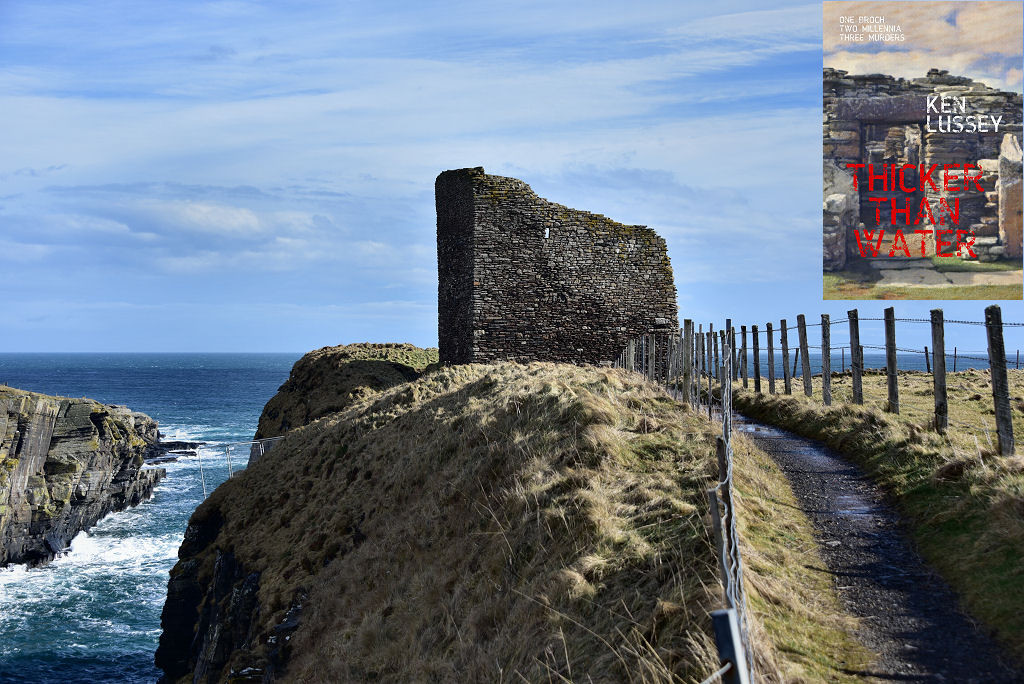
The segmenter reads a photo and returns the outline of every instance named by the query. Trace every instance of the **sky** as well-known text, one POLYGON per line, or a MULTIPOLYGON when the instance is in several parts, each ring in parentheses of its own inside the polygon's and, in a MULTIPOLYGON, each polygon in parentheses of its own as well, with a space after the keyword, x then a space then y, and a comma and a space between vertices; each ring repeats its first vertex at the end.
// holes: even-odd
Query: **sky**
POLYGON ((931 68, 945 69, 954 75, 971 77, 991 87, 1018 92, 1022 91, 1022 60, 1021 29, 1024 4, 1018 1, 999 0, 972 2, 946 0, 917 2, 823 2, 823 37, 824 65, 854 73, 883 73, 909 79, 923 76, 931 68), (842 16, 883 18, 883 22, 871 21, 867 24, 898 26, 904 40, 887 42, 851 42, 842 40, 842 16))
MULTIPOLYGON (((424 347, 437 344, 437 291, 433 181, 445 169, 481 166, 489 173, 518 177, 550 201, 652 228, 668 240, 683 320, 748 323, 831 313, 837 319, 856 306, 864 317, 880 316, 884 303, 821 302, 821 4, 817 3, 685 2, 288 2, 1 1, 0 16, 0 351, 306 351, 320 346, 361 341, 407 341, 424 347)), ((948 318, 981 319, 985 302, 941 303, 948 318)), ((898 316, 925 317, 935 303, 896 302, 898 316)), ((1004 319, 1024 320, 1023 304, 1006 302, 1004 319)), ((928 337, 919 325, 906 344, 928 337)))

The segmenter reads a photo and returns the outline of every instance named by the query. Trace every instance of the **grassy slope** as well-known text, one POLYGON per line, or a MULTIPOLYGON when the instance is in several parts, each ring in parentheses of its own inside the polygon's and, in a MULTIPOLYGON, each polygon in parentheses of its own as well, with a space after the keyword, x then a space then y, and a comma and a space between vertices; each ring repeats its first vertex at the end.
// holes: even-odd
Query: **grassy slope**
POLYGON ((322 348, 308 353, 295 363, 286 382, 281 386, 278 392, 265 406, 258 423, 255 439, 279 436, 290 430, 332 413, 340 411, 356 399, 415 379, 429 366, 438 362, 437 348, 422 349, 406 343, 358 343, 322 348))
MULTIPOLYGON (((823 300, 875 299, 890 300, 896 299, 907 300, 934 299, 955 300, 1021 300, 1024 289, 1020 284, 1002 285, 909 287, 879 286, 879 272, 860 261, 851 263, 846 270, 823 273, 823 300)), ((993 272, 1021 270, 1020 260, 1008 260, 993 262, 966 261, 958 258, 932 256, 930 261, 939 272, 993 272)))
MULTIPOLYGON (((719 429, 636 376, 622 371, 538 363, 441 368, 408 384, 355 399, 345 410, 293 431, 275 449, 240 476, 224 484, 196 510, 193 523, 211 515, 225 518, 218 539, 200 554, 201 576, 210 577, 215 548, 231 549, 248 569, 260 571, 260 631, 267 635, 297 595, 308 595, 301 626, 291 642, 290 677, 321 681, 361 679, 374 675, 392 679, 498 680, 699 681, 713 671, 715 659, 707 612, 721 604, 717 573, 707 527, 705 491, 714 477, 713 439, 719 429)), ((815 553, 810 529, 771 460, 740 442, 737 461, 737 488, 760 667, 767 681, 844 681, 843 669, 861 669, 867 655, 850 640, 815 553)), ((234 664, 252 663, 259 652, 235 655, 234 664)))
POLYGON ((855 279, 847 279, 840 273, 825 273, 823 277, 823 300, 867 300, 871 299, 892 300, 983 300, 991 301, 1010 300, 1021 300, 1024 289, 1021 285, 936 286, 926 287, 886 287, 855 279))
MULTIPOLYGON (((901 416, 885 413, 886 393, 885 375, 872 374, 864 377, 865 407, 839 403, 829 408, 820 405, 820 378, 815 378, 814 398, 777 396, 772 398, 740 390, 735 405, 756 418, 824 442, 860 463, 893 497, 910 522, 913 536, 924 557, 960 592, 969 610, 993 629, 1020 659, 1024 656, 1024 458, 995 456, 991 390, 986 371, 965 371, 948 376, 950 429, 944 437, 929 430, 933 406, 930 374, 906 373, 900 375, 901 416)), ((1024 371, 1010 371, 1016 435, 1024 425, 1024 371)), ((851 398, 851 378, 847 376, 832 379, 837 402, 851 398)))

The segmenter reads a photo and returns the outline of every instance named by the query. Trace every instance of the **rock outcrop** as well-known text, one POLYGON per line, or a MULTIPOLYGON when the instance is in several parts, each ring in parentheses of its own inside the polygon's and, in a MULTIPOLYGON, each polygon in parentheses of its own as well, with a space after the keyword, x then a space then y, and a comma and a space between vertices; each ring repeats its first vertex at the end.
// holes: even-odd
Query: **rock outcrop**
MULTIPOLYGON (((430 365, 438 362, 437 348, 422 349, 407 343, 357 343, 323 348, 307 353, 295 363, 287 380, 265 406, 260 417, 254 440, 277 437, 322 417, 342 410, 355 400, 415 379, 430 365)), ((270 448, 272 444, 255 444, 251 450, 249 464, 254 463, 270 448)))
POLYGON ((41 565, 65 549, 77 532, 89 528, 107 514, 133 506, 146 499, 166 472, 161 468, 142 468, 147 458, 162 454, 157 423, 145 414, 134 412, 122 406, 106 405, 91 400, 47 396, 0 386, 0 566, 12 563, 41 565))

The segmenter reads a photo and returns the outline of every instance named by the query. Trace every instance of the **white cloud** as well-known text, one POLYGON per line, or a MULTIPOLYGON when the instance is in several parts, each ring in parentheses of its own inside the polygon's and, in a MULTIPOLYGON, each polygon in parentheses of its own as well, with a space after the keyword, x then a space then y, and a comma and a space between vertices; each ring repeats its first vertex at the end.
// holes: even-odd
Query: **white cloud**
POLYGON ((51 245, 36 243, 29 243, 0 239, 0 254, 3 254, 4 261, 10 263, 18 263, 39 262, 49 257, 54 254, 55 248, 51 245))
POLYGON ((947 69, 951 74, 970 77, 992 87, 1020 92, 1022 87, 1020 68, 1022 49, 1022 4, 1017 2, 983 1, 972 2, 824 2, 824 65, 855 73, 884 73, 904 78, 922 78, 930 68, 947 69), (899 25, 905 41, 870 45, 879 49, 875 53, 849 47, 853 44, 862 48, 867 44, 843 42, 840 38, 840 15, 859 17, 883 17, 887 25, 899 25))

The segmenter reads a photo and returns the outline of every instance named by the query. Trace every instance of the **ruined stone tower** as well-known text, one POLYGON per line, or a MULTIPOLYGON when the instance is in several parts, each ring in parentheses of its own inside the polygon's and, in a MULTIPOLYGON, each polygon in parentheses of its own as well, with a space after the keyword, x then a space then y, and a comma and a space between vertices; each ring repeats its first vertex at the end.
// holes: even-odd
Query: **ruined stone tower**
POLYGON ((656 330, 673 330, 678 327, 676 293, 665 241, 647 227, 623 225, 598 214, 570 209, 541 199, 521 180, 485 174, 482 167, 445 171, 438 176, 435 184, 439 289, 439 354, 442 363, 467 363, 500 360, 530 361, 541 360, 593 364, 612 361, 630 338, 656 330))

